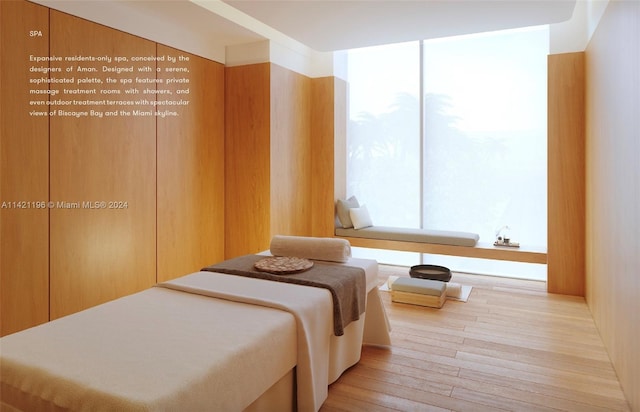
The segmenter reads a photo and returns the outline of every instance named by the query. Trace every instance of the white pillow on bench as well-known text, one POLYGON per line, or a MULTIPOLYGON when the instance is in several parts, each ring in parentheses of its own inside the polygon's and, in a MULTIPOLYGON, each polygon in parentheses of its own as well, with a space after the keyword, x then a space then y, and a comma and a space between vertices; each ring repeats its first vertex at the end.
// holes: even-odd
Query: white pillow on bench
POLYGON ((357 208, 353 208, 349 209, 349 213, 354 229, 360 229, 369 227, 373 226, 372 220, 365 204, 357 208))
POLYGON ((339 221, 343 228, 350 228, 354 227, 353 223, 350 217, 350 209, 360 207, 358 200, 355 196, 351 196, 350 198, 345 200, 339 199, 336 203, 336 213, 339 221))

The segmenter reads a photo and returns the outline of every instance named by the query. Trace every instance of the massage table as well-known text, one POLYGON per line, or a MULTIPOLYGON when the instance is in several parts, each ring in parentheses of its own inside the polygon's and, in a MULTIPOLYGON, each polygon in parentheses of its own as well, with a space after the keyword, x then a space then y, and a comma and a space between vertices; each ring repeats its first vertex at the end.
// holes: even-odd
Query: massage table
POLYGON ((367 290, 365 314, 345 327, 343 336, 333 335, 331 294, 325 289, 202 271, 190 274, 125 297, 4 337, 0 339, 0 410, 160 411, 181 410, 199 411, 286 410, 317 411, 327 397, 328 385, 336 380, 344 370, 358 362, 362 344, 389 345, 389 325, 377 288, 377 261, 349 257, 347 262, 328 264, 360 267, 365 270, 367 290))

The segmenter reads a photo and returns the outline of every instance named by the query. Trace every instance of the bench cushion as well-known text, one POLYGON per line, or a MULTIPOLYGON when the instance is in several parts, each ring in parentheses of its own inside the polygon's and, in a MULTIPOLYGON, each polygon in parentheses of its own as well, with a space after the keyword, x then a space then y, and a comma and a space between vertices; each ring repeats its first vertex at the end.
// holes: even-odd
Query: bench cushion
POLYGON ((400 277, 391 284, 391 298, 392 302, 404 303, 437 308, 441 308, 446 300, 446 283, 439 281, 404 277, 400 277))
POLYGON ((433 280, 412 278, 400 277, 391 284, 391 290, 396 291, 407 292, 417 294, 436 296, 440 296, 447 291, 445 282, 433 280))
POLYGON ((449 231, 426 229, 402 228, 379 226, 372 226, 367 228, 357 229, 336 227, 335 232, 337 236, 400 241, 423 243, 428 243, 461 246, 467 246, 474 247, 477 243, 479 239, 479 235, 475 233, 454 231, 449 231))

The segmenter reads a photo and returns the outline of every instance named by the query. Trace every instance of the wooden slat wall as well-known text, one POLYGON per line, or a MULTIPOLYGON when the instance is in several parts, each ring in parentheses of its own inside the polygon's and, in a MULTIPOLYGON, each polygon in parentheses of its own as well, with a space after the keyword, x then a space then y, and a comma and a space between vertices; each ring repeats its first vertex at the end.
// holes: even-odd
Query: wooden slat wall
MULTIPOLYGON (((156 281, 156 148, 155 117, 129 117, 119 116, 108 118, 87 117, 81 118, 53 116, 50 120, 50 143, 51 147, 50 186, 51 200, 55 202, 112 201, 126 201, 126 209, 69 209, 55 208, 51 210, 50 245, 51 318, 54 319, 151 286, 156 281)), ((50 16, 51 55, 59 56, 151 56, 155 54, 155 43, 78 18, 52 10, 50 16)), ((90 74, 104 79, 106 75, 101 70, 103 63, 94 63, 99 72, 90 74)), ((140 99, 120 94, 118 100, 140 99)), ((143 66, 149 63, 129 63, 121 66, 143 66)), ((117 88, 124 90, 127 86, 110 86, 105 88, 117 88)), ((69 86, 55 85, 59 90, 69 86)), ((118 78, 128 77, 123 72, 118 78)), ((71 111, 75 106, 65 106, 71 111)), ((78 72, 75 77, 84 77, 78 72)), ((89 83, 86 88, 95 88, 89 83)), ((84 85, 73 85, 80 89, 84 85)))
POLYGON ((311 209, 310 194, 317 189, 317 180, 311 176, 311 165, 312 159, 310 135, 311 125, 310 117, 311 109, 311 79, 275 64, 271 64, 271 132, 270 143, 271 167, 270 174, 271 230, 270 237, 274 235, 309 235, 311 231, 311 209))
MULTIPOLYGON (((336 77, 334 80, 334 157, 335 161, 334 166, 334 202, 339 198, 346 198, 347 151, 347 141, 348 113, 348 85, 346 81, 336 77)), ((332 216, 335 220, 334 204, 332 202, 332 216)))
POLYGON ((311 162, 313 181, 313 189, 311 193, 312 212, 311 235, 321 237, 333 237, 334 233, 335 198, 345 198, 346 192, 346 81, 334 77, 312 78, 311 144, 312 148, 311 162))
POLYGON ((178 97, 177 91, 188 89, 190 94, 181 95, 190 102, 188 106, 160 106, 159 110, 167 109, 178 112, 179 117, 157 117, 158 161, 158 200, 157 204, 158 224, 158 281, 164 281, 198 270, 203 267, 224 259, 224 66, 220 64, 158 44, 157 56, 188 56, 189 62, 158 62, 159 72, 158 77, 164 80, 172 78, 188 78, 189 84, 174 83, 170 85, 163 84, 162 88, 167 88, 173 91, 172 99, 178 97), (165 67, 188 67, 189 73, 168 73, 164 71, 165 67))
POLYGON ((640 411, 640 353, 637 348, 640 339, 640 115, 640 3, 633 1, 610 1, 586 52, 587 92, 587 268, 587 302, 616 371, 632 411, 640 411))
POLYGON ((584 116, 585 94, 584 52, 552 55, 548 59, 548 243, 547 248, 548 292, 584 296, 585 292, 585 157, 584 116))
MULTIPOLYGON (((311 112, 316 109, 312 98, 312 79, 271 63, 264 63, 244 66, 230 67, 225 68, 225 252, 227 258, 268 249, 271 238, 276 234, 309 236, 312 232, 313 210, 311 194, 321 183, 312 173, 312 157, 316 155, 312 150, 311 134, 312 124, 311 112)), ((331 190, 327 186, 321 190, 331 190)))
MULTIPOLYGON (((178 109, 179 117, 160 118, 116 115, 111 118, 57 117, 46 123, 40 137, 45 138, 44 160, 30 155, 48 173, 41 179, 47 200, 66 202, 127 201, 127 209, 111 210, 65 209, 57 207, 45 213, 45 218, 51 213, 51 233, 45 233, 37 250, 46 252, 42 280, 45 297, 33 305, 45 314, 41 321, 62 316, 145 288, 156 282, 175 277, 222 258, 266 249, 274 233, 310 235, 312 218, 311 213, 311 79, 269 63, 229 69, 190 55, 190 80, 201 84, 190 89, 191 107, 178 109), (222 118, 223 104, 227 114, 222 118)), ((44 50, 41 55, 140 56, 161 55, 180 52, 127 34, 46 8, 40 8, 51 17, 52 27, 42 31, 51 34, 52 51, 44 50)), ((3 259, 3 291, 13 291, 12 280, 6 280, 11 259, 3 259)), ((3 162, 3 180, 10 176, 7 162, 3 162)), ((30 290, 27 297, 17 295, 23 303, 34 297, 30 290)), ((99 62, 96 76, 106 80, 99 62)), ((124 91, 127 86, 101 86, 124 91)), ((92 88, 96 86, 74 84, 74 88, 92 88)), ((5 223, 1 232, 7 233, 11 226, 5 223)), ((12 20, 24 21, 22 12, 12 20)), ((66 106, 68 111, 87 107, 66 106)), ((3 299, 3 305, 11 305, 11 299, 3 299)), ((33 325, 31 320, 17 329, 33 325)), ((24 266, 24 258, 15 263, 24 266)), ((148 66, 149 61, 134 66, 148 66)), ((107 107, 94 107, 105 112, 107 107)), ((48 229, 49 223, 38 225, 48 229)), ((130 97, 139 100, 139 93, 130 97)))
POLYGON ((270 77, 270 63, 263 63, 251 65, 225 68, 225 257, 229 258, 249 253, 255 253, 268 248, 270 237, 270 77))
MULTIPOLYGON (((29 78, 48 77, 29 72, 29 55, 49 56, 48 8, 26 2, 2 1, 0 5, 0 17, 2 68, 0 72, 0 170, 0 202, 48 202, 49 190, 49 117, 33 117, 28 114, 33 109, 48 111, 48 107, 29 106, 29 89, 48 89, 48 85, 29 85, 29 78), (44 37, 29 37, 29 30, 40 30, 44 37)), ((15 209, 5 206, 0 211, 0 337, 49 320, 49 253, 48 249, 49 229, 49 209, 15 209)))

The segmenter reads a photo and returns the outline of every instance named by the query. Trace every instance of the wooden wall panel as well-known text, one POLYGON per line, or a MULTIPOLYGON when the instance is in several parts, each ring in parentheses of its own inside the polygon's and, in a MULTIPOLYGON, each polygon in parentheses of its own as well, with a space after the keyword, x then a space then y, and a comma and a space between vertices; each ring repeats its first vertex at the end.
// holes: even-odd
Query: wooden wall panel
POLYGON ((316 180, 311 178, 311 166, 312 158, 310 137, 311 125, 310 119, 311 107, 311 79, 277 65, 271 63, 271 126, 270 149, 271 157, 270 188, 271 230, 269 239, 274 235, 309 235, 311 231, 311 192, 318 189, 316 180))
POLYGON ((203 267, 224 259, 224 66, 220 64, 158 44, 157 56, 188 56, 189 62, 157 62, 161 71, 157 76, 165 81, 162 87, 171 90, 175 99, 179 90, 189 89, 189 94, 182 95, 190 104, 186 106, 158 106, 161 111, 166 109, 177 112, 179 116, 157 117, 158 161, 158 198, 157 202, 158 248, 158 281, 165 281, 198 270, 203 267), (166 67, 188 67, 189 73, 166 73, 166 67), (189 80, 188 84, 180 83, 166 84, 166 79, 185 78, 189 80))
POLYGON ((335 201, 339 198, 345 198, 346 192, 346 82, 338 78, 332 77, 312 78, 311 141, 313 154, 311 159, 313 180, 311 197, 312 207, 312 235, 320 237, 334 237, 335 201))
POLYGON ((584 52, 553 55, 548 57, 548 249, 547 253, 548 283, 548 292, 584 296, 585 292, 585 144, 584 125, 585 119, 584 52))
POLYGON ((321 182, 312 176, 312 145, 311 141, 312 79, 274 64, 267 63, 226 68, 225 77, 225 186, 226 218, 225 254, 227 258, 268 249, 272 236, 277 234, 294 235, 310 235, 312 231, 312 205, 311 194, 321 182))
POLYGON ((335 161, 334 166, 334 191, 335 201, 339 198, 346 199, 347 163, 347 139, 348 117, 348 85, 346 81, 336 77, 334 80, 334 157, 335 161))
MULTIPOLYGON (((47 74, 30 73, 29 55, 49 56, 48 8, 21 1, 1 1, 0 6, 0 65, 0 87, 2 91, 0 101, 0 203, 4 203, 0 211, 0 336, 48 321, 49 317, 49 212, 46 207, 38 209, 32 202, 48 202, 49 163, 48 116, 38 117, 29 116, 29 112, 34 109, 40 111, 49 110, 44 106, 30 106, 30 89, 48 89, 48 84, 39 85, 29 85, 29 78, 48 78, 47 74), (40 30, 43 37, 29 37, 29 30, 40 30), (19 205, 28 208, 14 208, 19 205), (12 202, 27 202, 18 204, 12 202)), ((33 65, 48 67, 48 63, 33 65)))
POLYGON ((225 68, 225 257, 229 258, 249 253, 254 253, 268 248, 270 239, 270 66, 269 62, 251 65, 225 68))
MULTIPOLYGON (((57 207, 51 210, 50 245, 51 318, 56 318, 152 286, 156 280, 156 140, 154 116, 85 117, 81 118, 54 116, 50 122, 51 165, 50 172, 50 199, 55 202, 99 202, 122 201, 128 205, 122 209, 68 209, 57 207)), ((154 43, 90 22, 51 10, 50 24, 51 54, 59 56, 154 56, 156 47, 154 43)), ((123 63, 119 65, 113 62, 109 66, 135 67, 134 74, 121 74, 116 78, 135 77, 139 66, 146 66, 150 63, 123 63)), ((104 80, 107 75, 101 71, 104 63, 94 63, 99 72, 90 74, 104 80)), ((128 87, 102 84, 97 89, 124 89, 128 87)), ((132 97, 117 94, 119 100, 140 99, 138 95, 132 97)), ((85 109, 71 105, 68 110, 85 109)), ((151 104, 140 108, 152 110, 151 104)), ((89 83, 86 88, 97 87, 89 83)))
POLYGON ((587 141, 587 301, 632 411, 640 411, 640 353, 637 348, 640 341, 640 139, 640 3, 633 1, 610 1, 586 52, 587 116, 586 136, 587 141))

